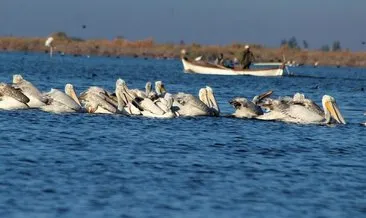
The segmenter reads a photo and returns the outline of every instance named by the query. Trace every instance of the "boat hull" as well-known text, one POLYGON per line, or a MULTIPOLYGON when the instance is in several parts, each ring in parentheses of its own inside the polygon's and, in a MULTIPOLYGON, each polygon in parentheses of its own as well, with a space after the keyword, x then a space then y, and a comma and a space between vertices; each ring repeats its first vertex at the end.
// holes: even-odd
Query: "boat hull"
POLYGON ((283 74, 283 68, 261 69, 236 70, 227 68, 224 67, 211 64, 206 66, 200 64, 196 64, 191 62, 184 59, 182 59, 182 61, 185 72, 190 73, 204 74, 215 75, 241 75, 262 76, 267 76, 265 77, 274 76, 282 76, 283 74))

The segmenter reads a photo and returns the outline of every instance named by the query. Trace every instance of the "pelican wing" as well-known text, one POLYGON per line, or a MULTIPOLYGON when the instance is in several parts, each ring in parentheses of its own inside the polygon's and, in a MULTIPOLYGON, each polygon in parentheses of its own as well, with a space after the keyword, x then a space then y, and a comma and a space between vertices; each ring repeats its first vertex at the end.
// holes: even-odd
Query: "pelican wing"
POLYGON ((96 93, 85 93, 81 99, 82 99, 82 103, 87 107, 85 108, 91 108, 87 111, 94 112, 96 111, 98 107, 101 107, 106 110, 112 113, 116 113, 117 111, 116 107, 109 103, 101 96, 96 93))
POLYGON ((316 103, 309 99, 306 99, 305 102, 305 107, 308 108, 308 109, 313 111, 313 112, 318 114, 324 117, 324 112, 321 108, 321 107, 316 104, 316 103))
POLYGON ((7 84, 1 84, 0 87, 0 96, 8 96, 14 98, 16 100, 25 104, 29 102, 31 100, 19 90, 7 84))
POLYGON ((15 89, 16 88, 19 88, 25 95, 34 97, 35 98, 36 98, 42 102, 45 103, 47 102, 47 99, 43 97, 42 93, 31 83, 25 80, 22 81, 13 85, 15 89))
POLYGON ((170 111, 171 111, 171 106, 170 102, 169 102, 165 99, 159 98, 156 102, 155 100, 155 105, 156 105, 162 110, 166 113, 170 111))
POLYGON ((165 112, 159 107, 151 100, 147 98, 143 99, 140 103, 140 105, 144 111, 148 111, 152 113, 153 114, 159 115, 163 115, 165 112))
POLYGON ((203 116, 210 115, 210 108, 201 101, 196 97, 192 95, 188 94, 178 93, 178 94, 174 96, 174 98, 173 107, 177 108, 177 112, 182 116, 203 116))
POLYGON ((294 104, 292 105, 291 105, 283 111, 285 115, 287 115, 289 119, 293 119, 294 122, 302 122, 309 123, 320 122, 324 120, 324 116, 322 116, 314 111, 303 105, 298 104, 294 104))
POLYGON ((81 109, 80 105, 75 102, 72 98, 63 92, 62 92, 59 90, 55 89, 51 89, 51 91, 45 95, 47 98, 51 100, 50 102, 51 104, 55 104, 56 101, 57 103, 57 105, 63 105, 63 106, 71 109, 77 111, 81 109))

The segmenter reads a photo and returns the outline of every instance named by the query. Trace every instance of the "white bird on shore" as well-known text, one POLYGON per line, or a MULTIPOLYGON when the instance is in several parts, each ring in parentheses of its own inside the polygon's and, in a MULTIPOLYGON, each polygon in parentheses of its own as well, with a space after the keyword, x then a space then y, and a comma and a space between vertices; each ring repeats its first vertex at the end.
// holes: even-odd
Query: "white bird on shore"
POLYGON ((50 37, 46 40, 45 45, 45 46, 50 48, 50 49, 49 53, 51 58, 53 55, 53 48, 54 48, 53 44, 54 38, 52 37, 50 37))

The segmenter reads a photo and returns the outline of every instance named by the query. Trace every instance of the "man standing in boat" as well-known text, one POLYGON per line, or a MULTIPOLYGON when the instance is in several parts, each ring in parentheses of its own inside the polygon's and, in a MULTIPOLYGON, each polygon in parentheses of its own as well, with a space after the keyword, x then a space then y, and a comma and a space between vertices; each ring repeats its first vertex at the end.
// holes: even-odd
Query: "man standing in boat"
POLYGON ((249 68, 251 64, 254 60, 254 56, 252 52, 251 53, 249 45, 246 45, 241 57, 240 63, 242 67, 242 69, 249 69, 249 68))

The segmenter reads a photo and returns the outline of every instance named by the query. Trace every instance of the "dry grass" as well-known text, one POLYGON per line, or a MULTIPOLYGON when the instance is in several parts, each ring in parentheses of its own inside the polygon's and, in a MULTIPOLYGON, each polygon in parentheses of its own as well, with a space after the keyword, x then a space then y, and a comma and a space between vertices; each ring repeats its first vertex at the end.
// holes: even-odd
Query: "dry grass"
MULTIPOLYGON (((82 40, 73 38, 69 38, 66 34, 56 33, 53 35, 55 39, 54 44, 55 50, 66 54, 77 55, 92 55, 115 56, 125 56, 163 58, 179 58, 181 49, 185 49, 189 52, 188 56, 192 58, 203 55, 209 58, 214 57, 220 53, 223 53, 225 57, 229 58, 240 57, 240 53, 244 48, 244 44, 236 43, 224 46, 215 46, 217 45, 204 46, 197 44, 184 45, 174 44, 156 44, 152 38, 135 41, 131 41, 119 38, 112 40, 99 39, 95 40, 82 40)), ((266 48, 259 45, 252 45, 251 48, 258 62, 275 62, 282 61, 284 56, 288 60, 295 61, 300 64, 311 65, 318 61, 320 65, 338 66, 351 66, 366 67, 366 52, 351 52, 347 51, 333 52, 325 52, 314 50, 307 50, 291 49, 287 47, 273 48, 266 48)), ((31 38, 9 37, 0 37, 0 51, 14 51, 37 52, 47 52, 48 50, 44 45, 46 38, 31 38)))

